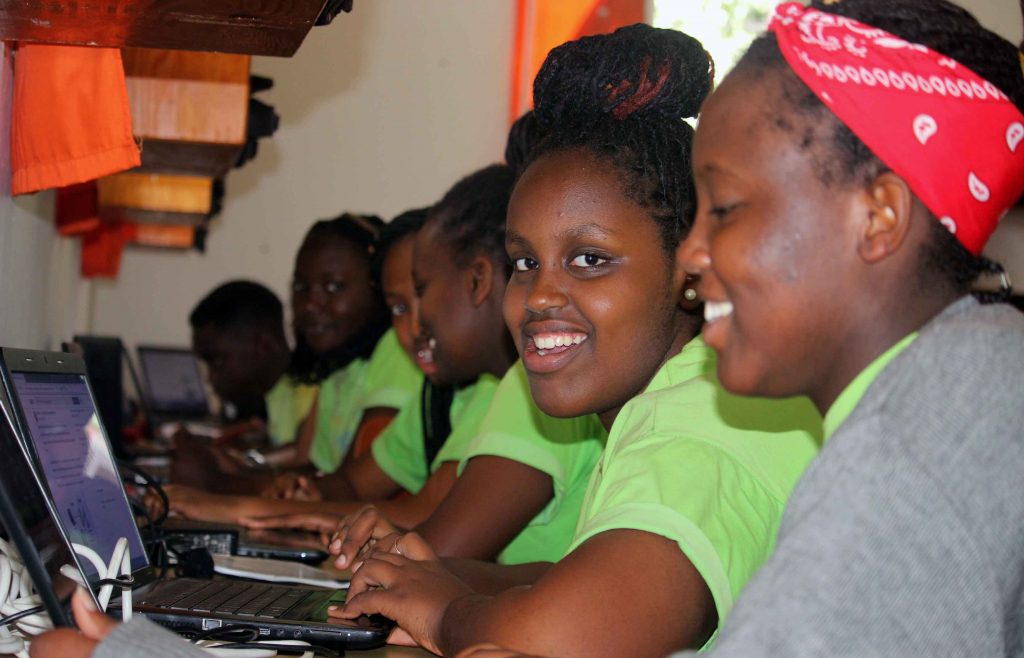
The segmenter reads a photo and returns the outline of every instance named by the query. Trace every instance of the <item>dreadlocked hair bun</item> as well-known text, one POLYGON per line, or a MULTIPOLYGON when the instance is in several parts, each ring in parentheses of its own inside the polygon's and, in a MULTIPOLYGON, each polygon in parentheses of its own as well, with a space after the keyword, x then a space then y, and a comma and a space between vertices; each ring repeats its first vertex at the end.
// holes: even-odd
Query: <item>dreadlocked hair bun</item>
POLYGON ((696 116, 713 83, 714 63, 699 41, 681 32, 637 23, 608 34, 586 37, 559 46, 550 52, 534 82, 535 115, 542 137, 529 152, 528 163, 556 150, 585 149, 615 169, 625 195, 645 209, 658 226, 667 255, 671 253, 692 225, 696 204, 691 172, 692 127, 683 119, 696 116))
POLYGON ((679 31, 636 24, 618 29, 614 33, 586 37, 558 46, 549 53, 534 82, 534 101, 537 120, 546 125, 569 120, 584 121, 610 117, 621 120, 630 117, 660 117, 674 119, 696 116, 704 99, 711 90, 713 74, 712 60, 699 41, 679 31))

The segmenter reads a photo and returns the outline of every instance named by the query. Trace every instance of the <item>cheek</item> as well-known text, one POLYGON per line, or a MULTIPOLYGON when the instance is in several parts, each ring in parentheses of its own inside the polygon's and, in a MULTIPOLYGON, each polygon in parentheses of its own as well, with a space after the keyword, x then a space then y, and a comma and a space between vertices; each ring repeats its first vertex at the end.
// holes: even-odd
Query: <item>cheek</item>
POLYGON ((515 283, 510 283, 506 289, 503 304, 503 316, 507 327, 514 341, 518 352, 522 354, 523 344, 523 338, 520 330, 525 318, 525 309, 526 287, 515 283))
POLYGON ((404 351, 413 357, 415 353, 413 343, 412 318, 411 314, 407 314, 400 316, 393 316, 392 324, 396 337, 404 351))

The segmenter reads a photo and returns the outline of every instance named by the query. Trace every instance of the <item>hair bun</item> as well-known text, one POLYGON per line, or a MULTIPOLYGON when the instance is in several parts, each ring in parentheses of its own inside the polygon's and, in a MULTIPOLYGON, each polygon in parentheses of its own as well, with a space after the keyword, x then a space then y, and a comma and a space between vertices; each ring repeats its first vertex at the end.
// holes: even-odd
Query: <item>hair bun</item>
POLYGON ((676 30, 655 28, 644 24, 635 24, 617 30, 613 33, 586 37, 556 47, 549 53, 534 82, 534 101, 537 120, 546 125, 559 121, 593 121, 601 118, 660 117, 677 119, 696 116, 703 101, 711 90, 714 67, 710 56, 697 39, 676 30))

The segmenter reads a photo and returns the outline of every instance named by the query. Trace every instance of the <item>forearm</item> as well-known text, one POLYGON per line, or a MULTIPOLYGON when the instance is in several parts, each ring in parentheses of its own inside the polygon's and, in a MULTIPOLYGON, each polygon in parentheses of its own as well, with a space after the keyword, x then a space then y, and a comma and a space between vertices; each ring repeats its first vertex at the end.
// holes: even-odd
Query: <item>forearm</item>
POLYGON ((457 558, 445 558, 441 560, 447 569, 477 593, 493 595, 515 587, 533 584, 551 568, 552 564, 548 562, 540 562, 516 565, 503 565, 490 562, 457 558))
MULTIPOLYGON (((506 616, 504 602, 493 596, 482 594, 474 594, 461 597, 452 601, 445 610, 437 641, 437 645, 443 656, 454 656, 467 647, 483 642, 492 642, 503 644, 492 621, 506 616)), ((500 598, 505 599, 514 597, 516 592, 507 592, 500 598)))
POLYGON ((315 485, 320 492, 325 501, 332 501, 345 503, 360 502, 365 502, 346 476, 343 471, 338 471, 313 480, 315 485))

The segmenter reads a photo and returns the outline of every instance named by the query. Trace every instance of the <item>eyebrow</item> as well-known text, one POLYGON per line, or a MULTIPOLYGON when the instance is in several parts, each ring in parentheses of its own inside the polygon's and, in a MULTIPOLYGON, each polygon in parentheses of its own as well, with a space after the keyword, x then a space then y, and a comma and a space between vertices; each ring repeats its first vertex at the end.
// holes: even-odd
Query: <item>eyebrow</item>
MULTIPOLYGON (((566 230, 559 232, 556 237, 560 239, 569 238, 590 238, 605 239, 612 236, 613 232, 598 224, 594 223, 583 223, 585 224, 576 225, 566 230)), ((519 246, 529 245, 529 240, 525 237, 506 229, 506 242, 509 244, 519 246)))

